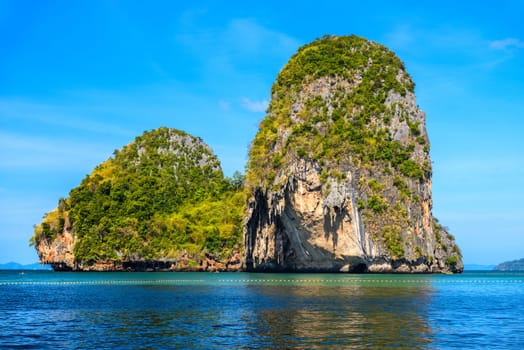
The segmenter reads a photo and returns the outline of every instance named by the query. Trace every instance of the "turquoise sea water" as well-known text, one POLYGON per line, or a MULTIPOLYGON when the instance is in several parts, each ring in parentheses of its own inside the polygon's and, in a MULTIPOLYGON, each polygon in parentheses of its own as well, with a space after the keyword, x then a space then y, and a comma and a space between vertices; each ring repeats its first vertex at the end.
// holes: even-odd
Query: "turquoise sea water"
POLYGON ((160 349, 183 348, 219 349, 226 348, 361 348, 437 349, 470 348, 487 349, 524 349, 524 273, 468 272, 461 275, 359 275, 337 274, 159 273, 57 273, 49 271, 1 271, 0 276, 0 348, 15 349, 160 349))

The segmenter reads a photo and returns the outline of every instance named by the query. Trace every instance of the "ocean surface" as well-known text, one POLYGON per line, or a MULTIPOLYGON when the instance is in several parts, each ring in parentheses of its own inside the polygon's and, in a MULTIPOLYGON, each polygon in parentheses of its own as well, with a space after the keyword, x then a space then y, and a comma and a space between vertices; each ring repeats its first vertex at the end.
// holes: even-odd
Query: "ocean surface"
POLYGON ((238 348, 302 348, 373 349, 393 348, 404 349, 524 349, 524 273, 468 272, 458 275, 383 275, 205 273, 57 273, 50 271, 0 271, 0 348, 13 349, 165 349, 186 348, 209 349, 238 348))

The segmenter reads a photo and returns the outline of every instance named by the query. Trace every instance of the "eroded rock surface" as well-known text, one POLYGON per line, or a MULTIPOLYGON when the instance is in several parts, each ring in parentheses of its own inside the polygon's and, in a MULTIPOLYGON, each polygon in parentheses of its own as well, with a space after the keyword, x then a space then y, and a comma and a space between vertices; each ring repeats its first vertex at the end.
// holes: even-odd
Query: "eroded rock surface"
POLYGON ((348 37, 325 37, 301 48, 280 73, 272 90, 272 98, 267 114, 251 147, 247 177, 252 193, 245 225, 245 239, 246 269, 253 271, 384 272, 415 273, 442 272, 462 272, 461 254, 452 237, 431 215, 431 166, 424 114, 417 106, 413 89, 414 85, 400 60, 383 46, 354 36, 348 37))

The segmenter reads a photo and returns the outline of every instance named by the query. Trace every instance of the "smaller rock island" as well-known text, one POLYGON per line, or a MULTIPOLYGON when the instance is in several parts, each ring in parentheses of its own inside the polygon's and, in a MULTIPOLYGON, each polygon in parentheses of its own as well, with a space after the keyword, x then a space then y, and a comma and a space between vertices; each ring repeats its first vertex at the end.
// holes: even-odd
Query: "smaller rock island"
POLYGON ((64 199, 60 199, 56 209, 46 214, 42 222, 36 226, 31 242, 35 247, 43 264, 50 264, 55 270, 68 271, 236 271, 241 269, 242 261, 241 253, 242 225, 245 197, 239 183, 224 177, 219 160, 202 140, 179 130, 162 127, 145 133, 120 150, 114 152, 114 156, 98 166, 64 199))

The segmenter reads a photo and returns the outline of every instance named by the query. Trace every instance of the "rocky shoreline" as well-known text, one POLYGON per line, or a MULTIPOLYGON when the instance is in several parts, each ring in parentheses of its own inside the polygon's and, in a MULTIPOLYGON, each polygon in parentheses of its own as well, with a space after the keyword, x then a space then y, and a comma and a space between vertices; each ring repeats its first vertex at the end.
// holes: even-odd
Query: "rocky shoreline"
POLYGON ((238 272, 243 271, 241 257, 239 253, 235 252, 232 257, 225 262, 216 259, 209 254, 196 265, 193 260, 186 256, 176 260, 150 261, 99 261, 93 264, 86 265, 75 263, 71 265, 61 262, 49 262, 54 271, 61 272, 238 272))

